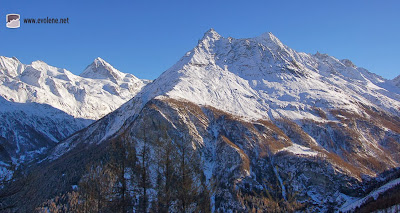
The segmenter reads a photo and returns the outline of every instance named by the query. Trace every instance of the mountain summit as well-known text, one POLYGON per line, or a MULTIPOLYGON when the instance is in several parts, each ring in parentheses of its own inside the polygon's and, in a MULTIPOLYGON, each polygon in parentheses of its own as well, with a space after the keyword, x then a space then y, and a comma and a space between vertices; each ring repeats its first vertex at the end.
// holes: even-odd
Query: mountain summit
POLYGON ((254 38, 239 39, 222 37, 212 29, 207 31, 196 47, 187 53, 175 65, 165 72, 154 82, 155 84, 144 88, 142 92, 154 95, 145 97, 152 98, 159 96, 166 96, 176 99, 183 99, 198 104, 212 106, 233 114, 246 117, 250 119, 265 119, 272 120, 281 118, 298 119, 320 119, 313 113, 315 106, 326 110, 336 108, 358 113, 362 110, 359 103, 399 115, 400 99, 397 89, 390 86, 390 82, 362 68, 357 67, 348 60, 339 60, 333 57, 322 54, 313 55, 295 51, 285 45, 270 32, 254 38))
POLYGON ((205 32, 203 37, 202 40, 206 39, 210 39, 217 40, 222 37, 221 35, 216 32, 213 28, 209 29, 206 33, 205 32))
POLYGON ((125 76, 125 74, 119 71, 112 66, 104 60, 102 58, 98 57, 93 62, 93 63, 88 66, 80 75, 82 77, 94 79, 107 79, 112 81, 116 83, 123 80, 125 76))

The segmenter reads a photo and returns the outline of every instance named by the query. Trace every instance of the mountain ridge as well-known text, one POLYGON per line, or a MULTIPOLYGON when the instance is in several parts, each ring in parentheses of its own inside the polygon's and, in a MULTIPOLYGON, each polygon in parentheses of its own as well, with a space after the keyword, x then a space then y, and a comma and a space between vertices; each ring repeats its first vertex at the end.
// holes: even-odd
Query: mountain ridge
POLYGON ((102 75, 96 76, 92 76, 93 78, 84 78, 73 74, 69 71, 51 66, 42 61, 35 61, 28 65, 22 64, 16 59, 1 57, 2 61, 0 69, 5 74, 1 77, 2 82, 0 95, 9 100, 22 103, 29 102, 47 103, 76 117, 88 119, 98 119, 113 110, 136 94, 148 81, 143 81, 130 74, 124 74, 114 68, 102 59, 96 59, 89 67, 94 64, 104 64, 101 68, 105 66, 122 77, 114 81, 108 79, 104 79, 102 75), (105 101, 106 104, 99 103, 100 100, 105 101), (11 75, 7 74, 11 72, 11 75))
MULTIPOLYGON (((379 99, 374 93, 386 90, 385 88, 379 88, 372 84, 367 83, 372 81, 360 73, 365 72, 363 68, 356 68, 346 66, 336 59, 332 57, 315 56, 303 53, 298 53, 282 44, 276 37, 269 33, 265 41, 263 36, 252 39, 239 39, 225 38, 215 35, 216 31, 210 30, 193 50, 188 52, 179 62, 160 76, 156 82, 168 78, 168 82, 176 82, 180 79, 177 85, 168 86, 176 88, 180 85, 187 88, 182 88, 183 92, 190 92, 191 85, 201 86, 207 83, 203 82, 191 82, 186 85, 182 85, 182 75, 197 77, 207 78, 212 73, 195 70, 208 65, 210 70, 216 69, 220 70, 212 77, 220 79, 232 81, 236 85, 234 89, 251 92, 242 96, 256 97, 265 96, 266 98, 261 97, 263 107, 258 105, 261 111, 269 109, 265 107, 265 101, 273 99, 287 105, 288 103, 284 98, 300 99, 299 94, 289 94, 281 89, 280 93, 285 93, 286 97, 268 97, 268 94, 257 94, 257 90, 268 90, 286 79, 295 85, 299 78, 304 76, 308 84, 319 84, 321 89, 325 89, 326 98, 331 99, 331 104, 340 104, 343 106, 350 103, 343 102, 342 95, 334 91, 355 91, 351 95, 358 100, 364 101, 369 98, 356 93, 362 88, 362 93, 369 93, 364 90, 375 90, 372 95, 379 99), (238 51, 244 52, 237 64, 225 64, 234 62, 234 58, 233 50, 229 47, 232 42, 239 46, 238 51), (344 82, 335 82, 332 72, 328 70, 336 66, 343 70, 340 74, 344 82), (248 48, 251 42, 254 51, 262 51, 260 54, 246 55, 246 45, 248 48), (212 46, 220 45, 216 48, 225 48, 224 52, 218 53, 213 52, 212 46), (250 57, 255 58, 250 66, 247 64, 242 65, 250 57), (333 91, 329 92, 325 88, 326 83, 331 86, 333 91), (348 81, 349 77, 358 78, 357 81, 348 81), (270 58, 274 59, 274 63, 270 64, 267 62, 270 58), (352 89, 352 84, 357 84, 356 90, 352 89), (364 87, 365 82, 373 88, 364 87), (209 38, 209 33, 216 38, 209 38), (263 81, 268 81, 265 85, 263 81)), ((219 107, 227 104, 234 106, 236 103, 231 103, 227 100, 223 103, 213 104, 206 101, 214 99, 210 97, 203 97, 198 103, 211 105, 215 107, 219 107)), ((396 107, 385 104, 386 99, 381 101, 385 108, 391 108, 391 111, 396 113, 400 100, 398 95, 392 95, 391 99, 395 99, 396 107)), ((178 98, 201 96, 203 94, 179 94, 175 89, 175 94, 171 91, 163 91, 169 95, 174 95, 178 98)), ((386 81, 381 76, 378 80, 388 88, 390 87, 386 81)), ((246 103, 250 103, 254 106, 261 104, 247 98, 246 103)), ((238 108, 232 108, 229 112, 233 113, 241 111, 239 105, 238 108)), ((154 90, 165 87, 167 82, 163 82, 154 90)), ((225 94, 231 93, 230 88, 225 88, 225 94)), ((207 94, 208 88, 203 88, 197 91, 205 91, 207 94)), ((296 88, 302 88, 301 83, 297 83, 296 88)), ((354 104, 349 109, 357 108, 354 104)), ((289 90, 291 85, 285 85, 289 90)), ((222 89, 225 85, 219 85, 222 89)), ((319 97, 313 97, 314 101, 319 97)), ((374 105, 375 103, 368 103, 374 105)))

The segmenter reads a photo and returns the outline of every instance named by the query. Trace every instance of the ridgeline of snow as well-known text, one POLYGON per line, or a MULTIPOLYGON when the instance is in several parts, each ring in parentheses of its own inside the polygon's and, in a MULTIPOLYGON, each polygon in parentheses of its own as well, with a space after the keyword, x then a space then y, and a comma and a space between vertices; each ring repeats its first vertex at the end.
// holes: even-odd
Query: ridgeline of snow
POLYGON ((183 99, 202 105, 209 105, 228 112, 251 119, 272 119, 284 117, 295 120, 304 119, 323 120, 312 112, 315 107, 321 108, 325 110, 336 109, 342 109, 361 114, 360 103, 390 112, 399 116, 400 100, 400 89, 393 86, 389 81, 362 68, 358 68, 348 59, 340 60, 325 54, 318 53, 314 55, 297 52, 281 43, 273 34, 267 33, 255 38, 242 39, 224 38, 212 29, 207 32, 194 49, 185 54, 178 63, 165 72, 150 85, 144 88, 142 97, 147 100, 157 96, 167 96, 177 99, 183 99))
POLYGON ((91 119, 96 120, 116 109, 135 95, 146 83, 131 74, 122 73, 100 58, 95 59, 93 63, 87 67, 81 76, 73 75, 70 71, 48 65, 44 62, 40 61, 35 61, 28 65, 24 65, 15 58, 11 58, 0 56, 0 96, 4 97, 7 101, 21 103, 28 103, 33 102, 43 104, 48 104, 67 113, 77 118, 91 119))

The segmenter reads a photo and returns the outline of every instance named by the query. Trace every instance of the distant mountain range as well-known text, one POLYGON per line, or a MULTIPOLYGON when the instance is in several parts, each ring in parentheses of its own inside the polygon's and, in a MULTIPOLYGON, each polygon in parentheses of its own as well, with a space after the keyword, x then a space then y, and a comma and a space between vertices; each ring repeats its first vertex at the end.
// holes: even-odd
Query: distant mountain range
POLYGON ((24 103, 32 102, 50 105, 67 113, 75 117, 80 118, 96 120, 117 108, 135 95, 148 81, 139 79, 131 74, 123 73, 117 70, 101 58, 96 58, 84 71, 79 77, 67 70, 51 66, 41 61, 35 61, 28 65, 21 64, 16 58, 9 58, 0 56, 0 72, 1 78, 0 93, 2 97, 11 102, 24 103))
MULTIPOLYGON (((85 168, 95 164, 105 170, 116 141, 127 143, 123 153, 133 152, 137 162, 142 162, 147 169, 149 194, 143 193, 143 186, 133 180, 130 186, 135 193, 129 206, 133 209, 144 208, 148 211, 160 202, 160 182, 169 180, 160 179, 160 154, 171 147, 183 161, 175 161, 175 172, 184 171, 186 167, 177 167, 184 162, 191 162, 194 186, 201 188, 201 193, 208 191, 210 210, 220 212, 281 211, 308 211, 327 212, 344 210, 351 211, 363 204, 373 189, 387 190, 396 186, 400 177, 400 96, 399 77, 390 81, 357 66, 347 59, 340 60, 325 54, 310 54, 298 52, 286 46, 270 32, 257 37, 241 39, 223 37, 212 29, 206 32, 195 48, 186 53, 178 62, 152 82, 140 80, 129 74, 123 74, 101 59, 96 59, 80 76, 75 76, 67 71, 48 66, 42 62, 34 62, 30 65, 21 65, 16 59, 2 58, 2 80, 1 91, 9 91, 1 95, 9 104, 30 102, 45 103, 72 117, 70 123, 79 121, 73 118, 88 119, 100 119, 57 144, 40 158, 40 162, 30 169, 30 175, 21 180, 25 187, 6 197, 4 205, 14 206, 15 210, 31 210, 59 195, 73 190, 84 193, 75 188, 89 175, 85 168), (35 195, 27 202, 23 200, 27 194, 35 195), (149 204, 143 204, 142 199, 149 200, 149 204), (146 161, 143 152, 148 149, 146 161), (386 183, 390 183, 388 187, 380 187, 386 183)), ((179 186, 182 182, 176 181, 176 194, 172 193, 170 211, 178 211, 181 207, 179 186)), ((123 170, 139 176, 144 167, 132 166, 123 170)), ((187 210, 193 210, 202 206, 199 199, 192 199, 187 210)), ((85 125, 66 124, 66 128, 74 126, 78 129, 85 125)), ((75 130, 71 129, 67 134, 58 136, 57 141, 75 130)), ((17 184, 12 184, 5 189, 15 189, 17 184)), ((41 145, 29 151, 51 146, 41 145)), ((122 183, 126 178, 116 180, 122 183)))
POLYGON ((11 58, 0 56, 0 115, 2 119, 0 126, 0 165, 4 171, 0 179, 9 179, 12 172, 7 169, 33 159, 39 154, 43 153, 61 140, 86 127, 94 121, 111 112, 135 95, 148 81, 139 79, 131 74, 122 73, 100 58, 96 58, 79 77, 66 70, 54 67, 40 61, 33 62, 29 65, 22 64, 17 58, 11 58))

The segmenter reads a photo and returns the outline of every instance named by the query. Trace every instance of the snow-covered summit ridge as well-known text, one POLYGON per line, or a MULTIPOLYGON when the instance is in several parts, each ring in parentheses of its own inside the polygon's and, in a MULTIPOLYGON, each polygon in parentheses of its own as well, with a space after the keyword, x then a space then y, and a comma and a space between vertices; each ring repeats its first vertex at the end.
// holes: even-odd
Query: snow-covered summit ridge
POLYGON ((213 28, 212 28, 208 30, 204 35, 202 39, 203 40, 210 39, 214 40, 218 40, 218 39, 222 38, 222 36, 216 32, 213 28))
POLYGON ((131 98, 148 82, 139 79, 131 74, 123 73, 113 67, 101 58, 97 58, 83 73, 83 77, 75 75, 68 70, 51 66, 42 61, 35 61, 27 65, 23 64, 15 57, 12 58, 0 56, 0 96, 4 97, 7 101, 22 103, 34 102, 44 104, 48 104, 67 113, 77 118, 82 118, 96 120, 108 113, 116 109, 131 98))
MULTIPOLYGON (((100 57, 97 57, 93 62, 93 63, 88 66, 83 72, 83 73, 79 75, 82 77, 94 79, 108 79, 114 82, 122 81, 127 80, 129 81, 129 79, 126 79, 127 75, 129 75, 130 74, 123 73, 116 69, 100 57)), ((132 75, 131 78, 137 78, 132 75)))
POLYGON ((142 93, 146 100, 159 96, 167 96, 172 98, 183 99, 202 105, 209 105, 236 115, 243 116, 252 119, 272 119, 284 117, 296 120, 305 118, 316 120, 322 120, 315 113, 315 107, 328 111, 332 109, 342 109, 357 113, 363 112, 359 103, 399 115, 400 103, 399 88, 394 87, 389 81, 381 77, 355 65, 348 59, 340 60, 326 54, 318 53, 314 55, 296 51, 285 45, 275 36, 271 33, 265 33, 257 37, 240 39, 222 37, 214 30, 210 29, 204 35, 195 48, 188 52, 173 66, 165 72, 150 85, 144 88, 142 93))

